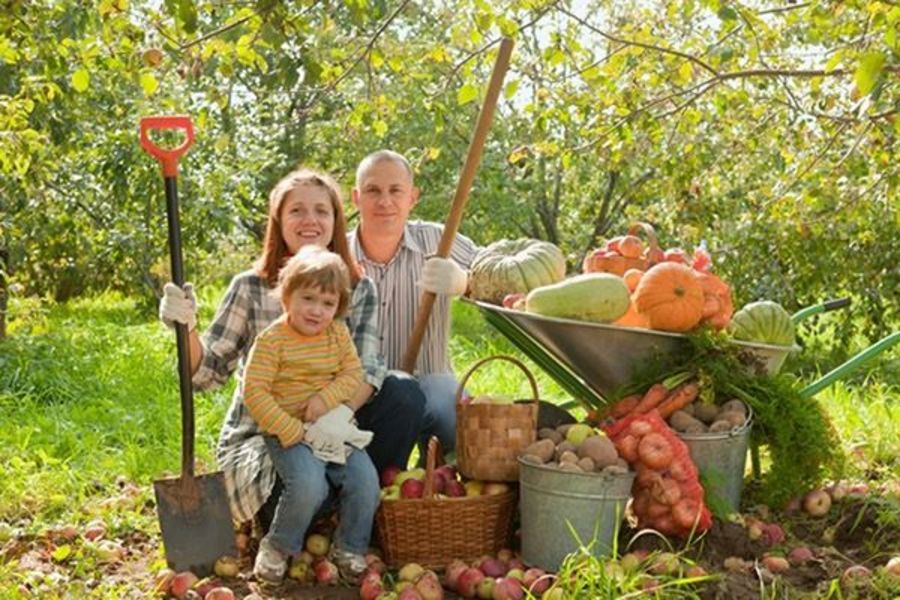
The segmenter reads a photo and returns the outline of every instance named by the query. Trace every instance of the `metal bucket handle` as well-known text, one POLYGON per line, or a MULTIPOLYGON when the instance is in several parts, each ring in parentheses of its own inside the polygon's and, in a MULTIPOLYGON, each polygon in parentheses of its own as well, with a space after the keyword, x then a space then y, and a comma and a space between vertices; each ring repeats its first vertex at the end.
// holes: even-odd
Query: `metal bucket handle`
POLYGON ((532 398, 535 402, 539 400, 539 395, 536 381, 532 373, 524 363, 514 357, 507 355, 493 355, 480 360, 470 367, 468 371, 463 376, 458 387, 455 398, 455 403, 460 404, 467 381, 475 372, 479 368, 486 363, 495 360, 504 360, 512 363, 519 367, 525 375, 532 389, 532 398))

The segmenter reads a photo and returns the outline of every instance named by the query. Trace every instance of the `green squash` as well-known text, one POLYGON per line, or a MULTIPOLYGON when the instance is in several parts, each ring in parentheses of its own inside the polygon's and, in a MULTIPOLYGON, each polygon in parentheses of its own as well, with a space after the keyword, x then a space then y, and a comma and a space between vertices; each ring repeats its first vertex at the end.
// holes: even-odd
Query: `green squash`
POLYGON ((499 304, 506 295, 514 293, 526 293, 535 288, 558 282, 565 277, 565 258, 561 250, 550 242, 524 238, 516 240, 502 240, 493 243, 479 251, 470 268, 469 288, 470 296, 478 300, 499 304))
POLYGON ((740 340, 784 346, 792 346, 795 341, 794 325, 787 311, 780 304, 770 301, 758 301, 746 305, 733 316, 728 328, 734 338, 740 340))
POLYGON ((575 276, 555 284, 534 289, 526 296, 526 311, 540 315, 606 323, 614 321, 624 315, 629 306, 629 293, 626 285, 621 277, 608 273, 592 273, 575 276))

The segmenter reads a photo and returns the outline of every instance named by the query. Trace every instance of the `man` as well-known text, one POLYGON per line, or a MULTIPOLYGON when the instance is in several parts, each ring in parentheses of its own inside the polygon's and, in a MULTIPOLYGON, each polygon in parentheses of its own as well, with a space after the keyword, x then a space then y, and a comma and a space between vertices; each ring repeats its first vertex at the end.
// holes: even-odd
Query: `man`
POLYGON ((452 370, 448 349, 450 326, 450 300, 467 290, 467 270, 479 248, 468 238, 457 234, 449 260, 434 256, 444 229, 441 224, 407 220, 419 197, 419 189, 414 185, 412 168, 404 157, 394 151, 382 150, 365 157, 358 167, 352 199, 360 214, 359 226, 348 234, 351 250, 367 275, 375 281, 379 294, 382 351, 389 369, 399 369, 415 322, 423 289, 437 295, 413 374, 418 378, 426 398, 423 439, 436 433, 446 451, 454 449, 456 418, 454 399, 458 384, 452 370))

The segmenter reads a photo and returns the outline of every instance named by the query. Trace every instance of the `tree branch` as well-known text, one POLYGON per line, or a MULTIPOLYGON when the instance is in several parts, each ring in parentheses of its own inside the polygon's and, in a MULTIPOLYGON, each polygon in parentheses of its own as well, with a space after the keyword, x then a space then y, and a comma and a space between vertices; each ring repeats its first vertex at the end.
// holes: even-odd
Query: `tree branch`
POLYGON ((676 56, 689 61, 697 65, 715 76, 719 74, 717 70, 701 59, 689 54, 679 51, 633 40, 618 37, 604 31, 587 22, 585 19, 576 15, 565 8, 561 8, 560 11, 585 27, 609 40, 630 46, 634 46, 652 50, 662 53, 676 56))

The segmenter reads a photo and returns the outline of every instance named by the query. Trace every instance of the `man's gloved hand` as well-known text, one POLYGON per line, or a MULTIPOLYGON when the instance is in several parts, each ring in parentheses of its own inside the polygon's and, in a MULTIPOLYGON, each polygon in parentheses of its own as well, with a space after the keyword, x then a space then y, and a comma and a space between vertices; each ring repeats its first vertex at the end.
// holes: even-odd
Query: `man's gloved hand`
POLYGON ((159 307, 159 319, 169 327, 174 329, 176 323, 186 324, 189 332, 196 328, 196 322, 197 304, 192 284, 185 283, 183 289, 170 282, 165 284, 159 307))
POLYGON ((421 284, 426 291, 440 295, 459 296, 466 291, 468 280, 467 273, 452 260, 435 256, 426 260, 423 266, 421 284))

